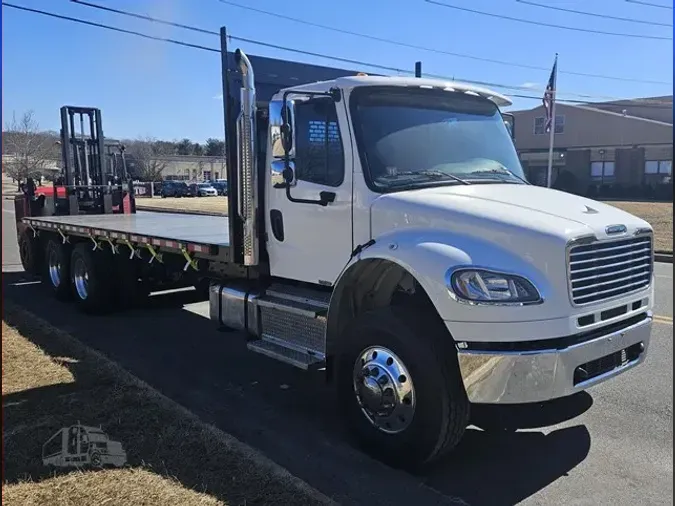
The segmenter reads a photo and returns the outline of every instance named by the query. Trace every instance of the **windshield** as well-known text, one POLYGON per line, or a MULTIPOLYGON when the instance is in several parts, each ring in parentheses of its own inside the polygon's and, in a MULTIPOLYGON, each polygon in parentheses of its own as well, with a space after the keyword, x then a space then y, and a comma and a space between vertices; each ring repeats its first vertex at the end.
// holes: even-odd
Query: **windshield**
POLYGON ((199 186, 197 187, 204 188, 212 188, 212 185, 209 183, 201 183, 197 185, 199 186))
POLYGON ((376 191, 390 191, 410 188, 451 184, 496 183, 524 183, 523 171, 513 143, 500 112, 494 103, 482 97, 441 90, 382 87, 370 87, 354 90, 351 108, 361 158, 369 186, 376 191))

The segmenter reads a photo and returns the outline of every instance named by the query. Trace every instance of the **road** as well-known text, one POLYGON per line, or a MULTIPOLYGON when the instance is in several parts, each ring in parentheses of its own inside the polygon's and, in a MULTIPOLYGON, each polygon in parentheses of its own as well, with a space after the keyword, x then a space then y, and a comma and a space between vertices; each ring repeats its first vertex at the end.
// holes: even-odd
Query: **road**
POLYGON ((82 317, 72 305, 55 302, 38 283, 26 282, 19 261, 11 203, 3 201, 3 294, 110 357, 137 376, 204 419, 258 449, 291 472, 342 504, 390 505, 395 504, 528 504, 610 504, 614 505, 673 504, 672 435, 673 373, 673 333, 672 264, 656 264, 656 321, 649 356, 644 365, 588 392, 553 403, 511 409, 491 408, 482 415, 507 417, 523 428, 515 433, 491 434, 470 427, 464 441, 447 460, 425 474, 411 475, 376 462, 354 448, 339 424, 330 389, 321 379, 248 352, 239 334, 218 332, 206 317, 206 303, 191 301, 192 292, 156 296, 152 309, 102 317, 82 317))

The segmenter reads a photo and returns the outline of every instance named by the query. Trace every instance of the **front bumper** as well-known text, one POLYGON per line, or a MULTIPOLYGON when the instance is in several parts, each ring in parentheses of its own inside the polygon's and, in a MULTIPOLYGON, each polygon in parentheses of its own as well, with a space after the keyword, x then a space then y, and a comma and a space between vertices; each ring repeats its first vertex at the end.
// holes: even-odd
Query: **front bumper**
POLYGON ((586 340, 581 338, 571 339, 546 340, 545 349, 536 348, 537 342, 514 343, 514 350, 506 350, 504 346, 497 350, 483 349, 458 349, 459 364, 462 378, 469 400, 474 403, 501 404, 515 404, 545 401, 570 395, 605 381, 634 367, 644 361, 649 345, 652 322, 652 312, 647 312, 642 319, 629 321, 625 326, 612 325, 603 333, 601 328, 586 340))

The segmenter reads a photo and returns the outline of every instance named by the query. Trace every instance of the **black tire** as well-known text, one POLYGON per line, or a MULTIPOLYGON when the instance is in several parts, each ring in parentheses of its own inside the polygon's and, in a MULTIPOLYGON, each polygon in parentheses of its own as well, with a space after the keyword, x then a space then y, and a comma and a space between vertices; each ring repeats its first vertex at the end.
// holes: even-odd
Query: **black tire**
POLYGON ((114 292, 113 277, 114 271, 111 256, 107 251, 92 251, 91 243, 80 243, 74 247, 71 256, 71 273, 70 277, 73 296, 85 313, 99 314, 111 311, 114 292), (86 283, 78 285, 86 273, 86 283))
POLYGON ((102 459, 100 453, 97 451, 93 451, 90 457, 90 461, 93 467, 97 468, 101 468, 102 466, 102 459))
POLYGON ((436 461, 457 445, 464 433, 469 421, 469 404, 460 376, 456 353, 451 338, 436 315, 427 315, 418 308, 387 307, 362 314, 347 326, 341 336, 341 350, 337 358, 337 385, 340 407, 348 425, 363 448, 377 458, 393 466, 416 469, 436 461), (411 377, 414 388, 415 409, 408 426, 394 434, 385 432, 371 423, 360 406, 355 393, 354 383, 355 365, 364 349, 377 345, 390 351, 403 362, 411 377))
POLYGON ((19 236, 18 242, 20 259, 25 272, 33 276, 37 276, 42 272, 43 266, 43 251, 41 247, 39 238, 34 236, 33 232, 29 229, 24 229, 19 236))
POLYGON ((54 238, 48 238, 44 251, 43 273, 43 283, 50 288, 55 297, 59 300, 70 300, 72 295, 70 280, 70 245, 67 243, 62 243, 60 239, 54 238))

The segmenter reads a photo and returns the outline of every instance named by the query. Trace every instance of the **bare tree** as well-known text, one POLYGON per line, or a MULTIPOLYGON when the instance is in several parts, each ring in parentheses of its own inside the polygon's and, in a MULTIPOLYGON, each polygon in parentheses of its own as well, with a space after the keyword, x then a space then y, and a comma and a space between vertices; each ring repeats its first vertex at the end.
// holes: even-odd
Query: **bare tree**
POLYGON ((48 133, 40 131, 39 124, 34 118, 33 110, 26 112, 19 120, 14 113, 11 122, 7 123, 3 132, 3 154, 9 155, 7 161, 3 160, 4 170, 12 179, 21 183, 29 177, 39 178, 49 166, 53 166, 57 157, 58 149, 55 145, 55 138, 48 133))
POLYGON ((161 181, 163 172, 169 164, 165 157, 173 153, 167 148, 166 143, 149 138, 126 142, 127 148, 127 153, 129 157, 130 172, 136 177, 143 181, 161 181))

